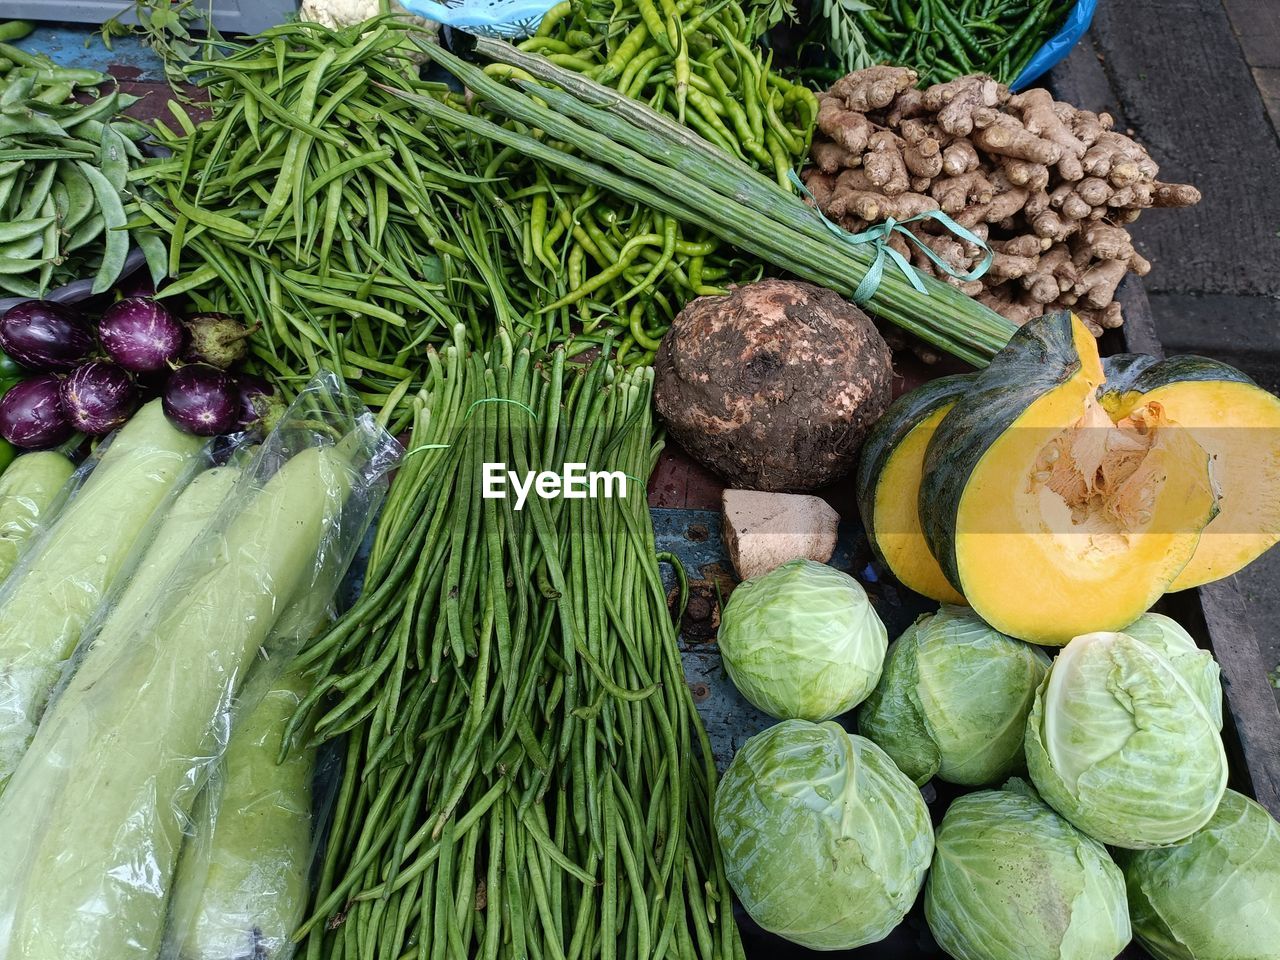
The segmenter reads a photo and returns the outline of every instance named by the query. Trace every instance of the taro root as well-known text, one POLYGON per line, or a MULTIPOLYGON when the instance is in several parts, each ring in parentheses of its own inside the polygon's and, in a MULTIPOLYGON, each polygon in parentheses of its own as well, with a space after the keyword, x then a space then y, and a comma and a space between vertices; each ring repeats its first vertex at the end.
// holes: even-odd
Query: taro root
POLYGON ((891 351, 866 314, 831 291, 807 283, 768 279, 736 288, 726 296, 697 298, 676 317, 655 359, 655 403, 673 435, 689 454, 737 486, 768 491, 805 491, 819 488, 849 473, 863 438, 891 401, 891 351))

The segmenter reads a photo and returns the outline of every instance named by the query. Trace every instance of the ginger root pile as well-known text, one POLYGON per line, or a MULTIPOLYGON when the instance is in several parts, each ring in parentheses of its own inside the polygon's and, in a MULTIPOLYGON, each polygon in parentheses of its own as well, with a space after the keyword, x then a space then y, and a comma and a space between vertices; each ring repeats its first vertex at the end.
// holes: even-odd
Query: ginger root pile
MULTIPOLYGON (((896 234, 890 243, 920 271, 947 280, 1019 325, 1054 309, 1072 309, 1096 335, 1123 322, 1115 291, 1127 272, 1146 275, 1151 264, 1135 251, 1126 228, 1147 207, 1185 207, 1199 202, 1200 192, 1192 185, 1159 182, 1157 166, 1142 146, 1113 129, 1113 118, 1054 100, 1045 89, 1033 89, 1015 94, 989 77, 973 75, 917 90, 917 74, 908 68, 878 66, 850 73, 821 96, 811 163, 802 176, 822 213, 853 233, 891 217, 900 220, 930 210, 940 210, 987 242, 995 256, 982 280, 963 282, 939 272, 925 254, 896 234)), ((978 245, 962 241, 932 219, 905 225, 940 258, 959 273, 969 272, 985 255, 978 245)))

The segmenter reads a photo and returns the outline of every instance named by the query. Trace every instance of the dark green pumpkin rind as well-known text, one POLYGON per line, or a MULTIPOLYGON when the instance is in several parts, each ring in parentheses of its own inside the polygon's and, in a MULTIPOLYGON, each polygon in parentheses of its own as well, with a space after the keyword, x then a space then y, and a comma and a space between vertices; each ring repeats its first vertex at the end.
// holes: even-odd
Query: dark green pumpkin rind
POLYGON ((1257 386, 1256 382, 1239 370, 1221 361, 1194 355, 1177 355, 1159 361, 1139 355, 1119 355, 1103 360, 1106 382, 1101 389, 1104 394, 1135 391, 1143 394, 1177 382, 1229 382, 1257 386), (1143 365, 1142 360, 1150 361, 1143 365))
POLYGON ((968 390, 974 379, 973 374, 956 374, 929 381, 896 399, 875 424, 863 444, 855 481, 860 515, 871 546, 877 557, 883 561, 874 533, 874 510, 875 492, 881 474, 893 453, 912 430, 941 407, 954 402, 968 390))
POLYGON ((1060 312, 1033 319, 1016 331, 1008 345, 995 356, 988 367, 976 374, 972 385, 940 423, 926 451, 919 510, 924 535, 948 582, 963 594, 956 560, 954 537, 959 506, 972 472, 987 451, 1037 399, 1068 382, 1080 370, 1081 362, 1075 347, 1070 313, 1060 312))
POLYGON ((1102 359, 1105 382, 1099 389, 1099 397, 1109 394, 1123 393, 1132 390, 1134 382, 1146 371, 1160 363, 1159 358, 1144 354, 1115 354, 1102 359))

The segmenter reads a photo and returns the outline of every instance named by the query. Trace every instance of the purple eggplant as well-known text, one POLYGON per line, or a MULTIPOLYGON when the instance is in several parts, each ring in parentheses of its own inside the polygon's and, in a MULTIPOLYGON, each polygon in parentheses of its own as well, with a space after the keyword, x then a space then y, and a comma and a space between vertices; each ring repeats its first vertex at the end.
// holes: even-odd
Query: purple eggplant
POLYGON ((269 382, 256 374, 242 373, 235 376, 238 398, 238 413, 236 426, 240 429, 247 429, 261 424, 266 429, 270 429, 283 411, 284 405, 269 382))
POLYGON ((76 368, 60 385, 62 406, 72 426, 91 437, 104 435, 123 423, 131 416, 138 404, 138 392, 132 378, 126 370, 110 361, 95 360, 76 368))
POLYGON ((73 434, 73 428, 61 403, 60 390, 60 378, 51 374, 39 374, 19 383, 8 390, 0 400, 0 435, 15 446, 27 449, 48 449, 65 441, 73 434))
POLYGON ((180 356, 185 333, 182 325, 160 302, 144 297, 131 297, 112 304, 103 315, 99 328, 99 336, 108 355, 125 370, 140 373, 165 369, 180 356))
POLYGON ((213 436, 225 433, 235 427, 239 410, 239 394, 233 378, 224 371, 206 364, 188 364, 178 369, 169 377, 162 395, 163 410, 179 428, 199 436, 213 436))
POLYGON ((92 331, 76 313, 67 307, 53 302, 32 300, 14 306, 0 318, 0 348, 22 366, 38 371, 61 371, 73 369, 89 357, 96 348, 92 331))
POLYGON ((152 298, 156 295, 157 289, 150 276, 146 270, 141 270, 122 281, 118 288, 121 297, 126 299, 137 298, 152 298))

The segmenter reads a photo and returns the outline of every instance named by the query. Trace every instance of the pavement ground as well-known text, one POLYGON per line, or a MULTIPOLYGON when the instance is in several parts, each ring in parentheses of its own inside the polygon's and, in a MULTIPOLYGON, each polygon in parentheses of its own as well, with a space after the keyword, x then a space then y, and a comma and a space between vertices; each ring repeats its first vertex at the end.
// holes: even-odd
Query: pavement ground
MULTIPOLYGON (((1102 0, 1089 35, 1073 56, 1097 56, 1105 74, 1109 103, 1080 105, 1113 110, 1120 128, 1130 128, 1161 166, 1161 179, 1196 183, 1204 195, 1201 204, 1188 210, 1149 210, 1132 228, 1139 249, 1155 266, 1144 282, 1165 352, 1205 354, 1234 364, 1275 394, 1280 388, 1280 0, 1102 0)), ((1278 546, 1237 576, 1268 667, 1280 664, 1280 550, 1278 546)))

